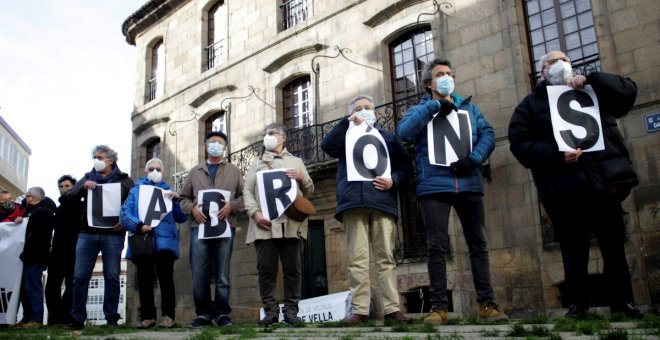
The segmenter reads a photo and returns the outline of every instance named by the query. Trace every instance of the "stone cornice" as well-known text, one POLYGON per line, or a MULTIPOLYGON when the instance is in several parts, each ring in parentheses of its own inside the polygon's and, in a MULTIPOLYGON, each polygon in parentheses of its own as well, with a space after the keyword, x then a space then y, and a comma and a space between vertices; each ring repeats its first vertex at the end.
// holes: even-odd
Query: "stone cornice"
POLYGON ((180 6, 190 1, 191 0, 151 0, 141 7, 124 21, 122 25, 122 32, 125 37, 127 42, 131 45, 135 45, 135 37, 140 33, 152 25, 168 15, 180 6))
POLYGON ((136 126, 133 130, 134 134, 139 135, 148 128, 161 123, 166 123, 170 121, 170 117, 159 117, 161 118, 157 118, 145 121, 142 123, 136 126))
POLYGON ((311 45, 307 46, 290 51, 281 56, 262 69, 266 72, 271 73, 276 71, 280 69, 283 65, 292 60, 296 58, 307 54, 311 54, 319 51, 328 47, 318 43, 311 45))
POLYGON ((399 12, 407 8, 415 5, 421 3, 429 1, 427 0, 402 0, 391 5, 380 11, 373 16, 367 20, 363 22, 363 24, 372 28, 384 22, 399 12))
POLYGON ((210 90, 204 93, 192 101, 189 105, 194 108, 198 108, 200 106, 209 99, 218 94, 226 93, 231 92, 238 88, 234 85, 227 85, 210 90))

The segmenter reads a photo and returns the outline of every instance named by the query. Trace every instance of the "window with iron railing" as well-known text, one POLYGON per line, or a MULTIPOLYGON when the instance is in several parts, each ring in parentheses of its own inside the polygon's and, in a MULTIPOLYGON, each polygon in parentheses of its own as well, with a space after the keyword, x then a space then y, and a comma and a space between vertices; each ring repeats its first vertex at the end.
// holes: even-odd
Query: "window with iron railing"
POLYGON ((224 1, 217 1, 214 5, 210 7, 207 13, 208 14, 207 27, 207 46, 204 55, 206 59, 204 65, 206 70, 212 69, 226 60, 227 24, 227 6, 224 6, 224 1))
POLYGON ((282 25, 284 30, 294 26, 299 23, 305 21, 308 17, 308 0, 289 0, 284 2, 280 7, 282 11, 283 19, 282 25))
POLYGON ((214 43, 206 48, 206 56, 207 60, 206 67, 207 70, 211 69, 220 64, 226 59, 224 51, 225 47, 225 41, 224 39, 214 43))
POLYGON ((163 85, 161 80, 159 85, 158 78, 163 78, 164 72, 164 49, 163 40, 161 39, 151 46, 149 64, 149 72, 147 75, 147 82, 145 88, 146 91, 145 96, 145 102, 149 102, 157 98, 163 85))

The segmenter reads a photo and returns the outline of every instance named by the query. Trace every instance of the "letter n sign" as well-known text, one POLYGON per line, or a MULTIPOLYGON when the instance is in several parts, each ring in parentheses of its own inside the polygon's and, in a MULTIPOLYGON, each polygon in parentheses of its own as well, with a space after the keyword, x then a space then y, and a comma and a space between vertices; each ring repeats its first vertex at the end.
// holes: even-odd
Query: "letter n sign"
POLYGON ((472 127, 469 113, 463 109, 458 111, 454 111, 448 115, 437 114, 427 125, 427 134, 429 158, 430 164, 444 166, 448 166, 459 159, 468 155, 472 149, 472 127))
POLYGON ((576 90, 566 85, 547 86, 553 132, 559 151, 568 152, 574 151, 579 148, 586 152, 604 150, 604 145, 598 101, 595 93, 590 85, 585 86, 584 90, 576 90))

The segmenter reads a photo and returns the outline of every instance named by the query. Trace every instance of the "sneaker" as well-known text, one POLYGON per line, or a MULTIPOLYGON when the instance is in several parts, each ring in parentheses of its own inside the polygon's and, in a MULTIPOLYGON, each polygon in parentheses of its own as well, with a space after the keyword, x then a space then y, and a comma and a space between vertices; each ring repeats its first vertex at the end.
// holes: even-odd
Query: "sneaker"
POLYGON ((221 327, 230 326, 232 325, 232 320, 230 316, 228 315, 219 315, 215 320, 216 325, 221 327))
POLYGON ((431 314, 424 319, 424 322, 427 323, 435 325, 441 325, 445 323, 448 319, 448 312, 445 310, 435 310, 431 312, 431 314))
POLYGON ((270 326, 270 325, 278 323, 278 316, 276 315, 270 315, 266 314, 261 320, 259 320, 257 324, 261 326, 270 326))
POLYGON ((208 326, 212 324, 211 320, 203 316, 198 316, 187 326, 190 328, 200 328, 208 326))
POLYGON ((509 319, 505 313, 501 311, 497 304, 491 301, 490 301, 479 304, 479 319, 490 323, 495 322, 504 321, 509 319))
POLYGON ((175 323, 173 319, 166 315, 166 316, 163 317, 161 321, 158 325, 160 327, 166 328, 170 328, 174 327, 175 323))
POLYGON ((625 314, 628 318, 635 319, 642 319, 644 315, 633 303, 628 303, 623 305, 613 306, 611 308, 611 313, 621 313, 625 314))
POLYGON ((17 327, 24 329, 35 329, 43 327, 43 324, 39 322, 34 321, 30 321, 26 323, 25 323, 17 327))
POLYGON ((399 311, 395 311, 397 312, 390 313, 385 315, 384 318, 385 322, 400 322, 404 323, 411 324, 413 320, 408 316, 399 311))
POLYGON ((588 307, 586 306, 574 304, 570 305, 568 310, 564 317, 569 318, 576 319, 578 320, 586 318, 588 311, 588 307))
POLYGON ((284 322, 287 324, 292 325, 296 325, 302 323, 302 319, 297 316, 297 313, 285 313, 284 316, 284 322))
POLYGON ((156 324, 156 320, 154 319, 145 319, 147 320, 142 320, 137 326, 138 329, 147 329, 155 326, 156 324))
POLYGON ((348 325, 357 325, 365 323, 368 321, 368 315, 354 314, 349 318, 343 320, 344 323, 348 325))

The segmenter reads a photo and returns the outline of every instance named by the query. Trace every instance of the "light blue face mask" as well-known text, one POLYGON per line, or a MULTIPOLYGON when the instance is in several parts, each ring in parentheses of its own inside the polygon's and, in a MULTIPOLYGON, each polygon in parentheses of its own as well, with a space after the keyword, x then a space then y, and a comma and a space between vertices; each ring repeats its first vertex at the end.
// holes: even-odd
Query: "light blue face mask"
POLYGON ((454 89, 454 78, 448 75, 445 75, 441 77, 436 79, 436 88, 437 92, 444 96, 446 96, 452 93, 454 89))
POLYGON ((224 145, 219 142, 212 142, 208 144, 208 151, 209 155, 213 157, 217 157, 221 156, 224 152, 225 147, 224 146, 224 145))
POLYGON ((368 123, 368 124, 373 126, 376 121, 375 111, 371 109, 363 109, 361 110, 356 112, 360 117, 360 118, 368 123))

